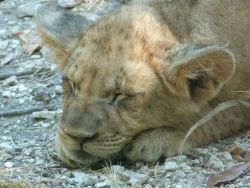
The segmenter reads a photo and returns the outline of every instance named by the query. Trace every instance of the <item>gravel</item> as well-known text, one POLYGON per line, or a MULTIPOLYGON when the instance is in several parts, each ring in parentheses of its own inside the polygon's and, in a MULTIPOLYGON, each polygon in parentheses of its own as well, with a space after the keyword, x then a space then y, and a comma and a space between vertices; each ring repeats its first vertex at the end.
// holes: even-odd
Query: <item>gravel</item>
MULTIPOLYGON (((88 169, 73 169, 67 168, 61 163, 55 150, 55 135, 56 125, 62 113, 62 95, 63 93, 61 76, 56 72, 55 64, 47 62, 46 58, 48 50, 44 48, 32 51, 32 45, 39 41, 38 36, 35 31, 35 25, 34 16, 36 8, 46 1, 18 0, 8 0, 0 3, 0 75, 24 71, 32 70, 34 73, 20 76, 13 75, 0 80, 0 112, 17 111, 22 111, 26 109, 41 109, 24 113, 14 116, 6 116, 0 117, 0 188, 2 184, 7 178, 17 182, 20 180, 27 180, 28 184, 24 183, 24 188, 30 185, 34 187, 58 187, 62 188, 79 187, 99 188, 118 187, 135 187, 156 188, 173 187, 178 188, 187 187, 194 188, 205 187, 208 177, 233 166, 240 162, 233 160, 231 154, 225 148, 235 143, 239 144, 249 151, 250 145, 250 134, 245 132, 239 135, 202 148, 195 149, 191 154, 187 156, 173 157, 159 163, 149 164, 138 162, 132 165, 128 165, 117 163, 98 170, 88 169)), ((101 9, 111 7, 113 3, 117 6, 118 1, 112 0, 101 0, 87 1, 69 0, 71 1, 58 0, 58 4, 63 7, 67 8, 71 7, 75 11, 81 11, 81 13, 88 15, 93 19, 98 18, 95 13, 99 14, 101 9)), ((234 181, 219 186, 229 188, 250 187, 250 172, 248 171, 234 181)))

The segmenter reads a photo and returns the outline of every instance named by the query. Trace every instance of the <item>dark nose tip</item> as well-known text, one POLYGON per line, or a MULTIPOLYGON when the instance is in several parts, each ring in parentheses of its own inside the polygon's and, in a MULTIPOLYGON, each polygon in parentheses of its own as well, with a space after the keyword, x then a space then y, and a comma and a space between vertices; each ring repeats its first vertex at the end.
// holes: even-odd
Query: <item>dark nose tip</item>
POLYGON ((80 138, 79 139, 80 144, 81 142, 81 145, 84 144, 84 143, 94 139, 98 136, 98 133, 97 133, 93 135, 88 137, 80 138))

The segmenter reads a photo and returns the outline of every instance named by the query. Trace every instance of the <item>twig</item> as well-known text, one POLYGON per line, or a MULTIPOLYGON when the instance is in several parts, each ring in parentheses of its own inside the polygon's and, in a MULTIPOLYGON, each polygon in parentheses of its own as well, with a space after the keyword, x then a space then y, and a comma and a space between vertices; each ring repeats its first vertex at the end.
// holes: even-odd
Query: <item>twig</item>
POLYGON ((24 109, 16 110, 1 112, 0 113, 0 117, 16 116, 21 115, 28 114, 32 113, 36 111, 41 111, 46 109, 49 110, 53 110, 56 108, 53 106, 44 106, 40 107, 36 107, 24 109))
POLYGON ((11 73, 8 73, 0 74, 0 80, 2 80, 8 78, 12 76, 20 76, 32 74, 36 71, 34 70, 25 70, 23 71, 11 73))

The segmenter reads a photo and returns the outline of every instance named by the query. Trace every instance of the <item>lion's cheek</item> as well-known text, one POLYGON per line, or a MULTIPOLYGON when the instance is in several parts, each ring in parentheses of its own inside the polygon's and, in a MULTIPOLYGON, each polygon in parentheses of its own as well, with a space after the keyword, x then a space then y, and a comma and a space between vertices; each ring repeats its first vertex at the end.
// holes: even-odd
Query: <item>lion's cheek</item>
POLYGON ((62 145, 66 148, 72 150, 81 150, 81 146, 79 142, 70 136, 64 133, 64 131, 62 129, 58 128, 57 133, 57 143, 63 144, 62 145))
POLYGON ((62 144, 60 137, 57 134, 56 141, 56 149, 59 155, 60 160, 69 166, 73 168, 77 168, 80 166, 77 163, 67 156, 64 150, 66 149, 62 144))

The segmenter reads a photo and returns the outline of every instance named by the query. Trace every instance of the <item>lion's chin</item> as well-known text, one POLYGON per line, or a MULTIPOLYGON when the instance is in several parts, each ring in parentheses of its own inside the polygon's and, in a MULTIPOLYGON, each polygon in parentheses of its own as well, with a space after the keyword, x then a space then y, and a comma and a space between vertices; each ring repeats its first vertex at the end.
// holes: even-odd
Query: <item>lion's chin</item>
POLYGON ((96 157, 82 150, 70 150, 65 147, 59 143, 57 143, 56 146, 57 151, 59 155, 59 158, 70 167, 75 168, 87 167, 91 167, 97 165, 98 163, 99 162, 103 160, 102 158, 96 157))

